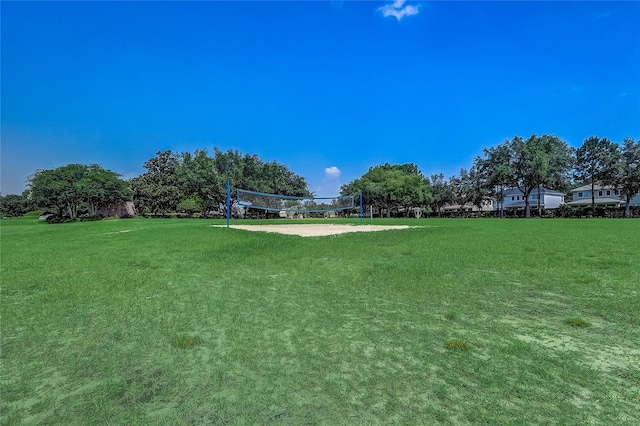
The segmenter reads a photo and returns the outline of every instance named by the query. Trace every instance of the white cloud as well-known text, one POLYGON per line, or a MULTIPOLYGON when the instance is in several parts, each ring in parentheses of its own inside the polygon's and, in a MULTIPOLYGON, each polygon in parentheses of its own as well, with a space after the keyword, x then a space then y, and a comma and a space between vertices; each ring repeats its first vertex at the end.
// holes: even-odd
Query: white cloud
POLYGON ((406 0, 395 0, 392 4, 388 4, 377 9, 385 17, 393 16, 399 21, 406 16, 410 16, 415 15, 419 13, 419 6, 409 5, 405 5, 406 0))
POLYGON ((321 183, 313 191, 316 195, 316 197, 321 197, 326 198, 339 196, 340 191, 341 181, 340 183, 341 172, 339 168, 334 166, 324 168, 324 175, 321 183))
POLYGON ((326 180, 337 180, 340 178, 341 172, 338 167, 334 166, 330 166, 332 167, 326 167, 324 171, 326 180))

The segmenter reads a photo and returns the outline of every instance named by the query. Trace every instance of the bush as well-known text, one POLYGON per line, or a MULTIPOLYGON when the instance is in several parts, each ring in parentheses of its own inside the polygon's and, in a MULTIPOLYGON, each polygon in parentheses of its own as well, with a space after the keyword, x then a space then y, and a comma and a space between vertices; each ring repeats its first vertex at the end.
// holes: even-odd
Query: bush
POLYGON ((66 216, 62 217, 60 216, 55 215, 48 217, 46 220, 46 222, 51 224, 66 223, 74 222, 76 220, 66 216))

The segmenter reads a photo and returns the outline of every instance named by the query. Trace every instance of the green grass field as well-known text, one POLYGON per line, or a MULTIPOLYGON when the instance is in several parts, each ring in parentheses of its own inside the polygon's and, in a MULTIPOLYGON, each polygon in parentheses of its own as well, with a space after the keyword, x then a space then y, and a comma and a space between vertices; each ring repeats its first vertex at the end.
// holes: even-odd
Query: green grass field
POLYGON ((211 227, 223 221, 137 219, 51 225, 31 219, 1 221, 1 424, 129 424, 133 425, 250 424, 640 424, 640 223, 636 220, 436 220, 377 220, 373 223, 423 225, 412 229, 308 238, 211 227))

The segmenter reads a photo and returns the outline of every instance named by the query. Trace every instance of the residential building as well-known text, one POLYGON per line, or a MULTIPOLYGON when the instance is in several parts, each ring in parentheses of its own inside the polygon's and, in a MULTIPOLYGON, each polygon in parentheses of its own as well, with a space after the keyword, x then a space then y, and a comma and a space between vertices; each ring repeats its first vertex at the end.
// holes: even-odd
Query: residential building
MULTIPOLYGON (((593 189, 594 201, 596 206, 607 207, 613 207, 617 208, 626 206, 625 197, 619 193, 621 192, 617 187, 609 185, 604 185, 604 186, 596 184, 593 189)), ((567 205, 576 207, 583 206, 591 206, 592 202, 592 191, 591 184, 587 184, 571 190, 573 201, 567 203, 567 205)), ((640 206, 640 192, 630 200, 630 206, 640 206)))
POLYGON ((447 204, 441 208, 441 212, 445 213, 460 212, 472 212, 476 213, 493 211, 492 204, 492 200, 488 199, 484 200, 481 207, 479 207, 471 203, 467 203, 463 205, 457 204, 447 204))
MULTIPOLYGON (((555 190, 545 188, 541 186, 538 192, 538 188, 534 188, 529 195, 529 205, 531 209, 536 209, 539 207, 545 209, 554 209, 565 203, 565 194, 555 190)), ((524 193, 518 188, 512 188, 504 191, 503 209, 522 209, 525 207, 526 201, 524 193)), ((497 198, 493 198, 493 210, 499 210, 500 208, 497 198)))

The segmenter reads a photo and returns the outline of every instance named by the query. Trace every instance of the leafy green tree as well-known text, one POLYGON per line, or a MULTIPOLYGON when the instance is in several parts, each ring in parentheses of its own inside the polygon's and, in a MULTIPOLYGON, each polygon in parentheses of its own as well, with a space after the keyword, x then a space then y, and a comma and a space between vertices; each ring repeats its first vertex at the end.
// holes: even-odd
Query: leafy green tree
POLYGON ((640 192, 640 140, 636 141, 631 137, 626 137, 623 142, 620 159, 617 168, 615 183, 620 189, 621 193, 624 197, 626 202, 625 217, 631 218, 630 202, 633 197, 640 192))
POLYGON ((196 195, 192 195, 182 200, 178 205, 178 210, 186 212, 190 216, 197 212, 201 212, 203 203, 201 198, 196 195))
POLYGON ((451 204, 465 205, 468 201, 467 196, 467 190, 466 186, 467 180, 467 176, 468 172, 466 168, 461 168, 461 169, 458 175, 450 176, 448 184, 451 189, 451 204))
MULTIPOLYGON (((552 188, 559 190, 568 190, 570 179, 570 172, 574 164, 574 149, 569 147, 566 143, 556 136, 550 135, 543 135, 537 138, 536 143, 537 184, 538 194, 541 194, 541 187, 552 188)), ((541 216, 542 212, 540 204, 541 197, 538 195, 537 202, 538 214, 541 216)))
POLYGON ((183 153, 179 155, 180 165, 176 168, 176 172, 180 193, 188 198, 197 197, 200 201, 200 210, 206 213, 218 210, 220 204, 226 195, 226 187, 224 182, 219 177, 215 168, 214 159, 208 156, 207 151, 198 149, 193 154, 189 153, 183 153))
POLYGON ((28 211, 28 207, 27 200, 21 195, 13 194, 9 194, 5 196, 0 196, 0 216, 18 217, 24 215, 28 211))
POLYGON ((479 158, 478 163, 479 171, 484 177, 489 196, 493 196, 496 200, 497 204, 497 209, 500 213, 500 217, 504 219, 504 191, 508 188, 513 172, 511 168, 511 153, 508 143, 506 142, 495 147, 487 148, 483 149, 484 158, 479 158))
POLYGON ((80 188, 78 184, 88 174, 88 166, 79 164, 71 164, 54 169, 48 170, 38 170, 30 179, 30 183, 31 195, 38 206, 48 208, 56 208, 59 216, 66 216, 73 220, 77 218, 79 205, 83 200, 80 188))
POLYGON ((100 208, 115 204, 121 202, 131 200, 132 193, 128 183, 121 179, 121 175, 94 164, 87 167, 86 173, 76 185, 80 196, 87 205, 89 215, 96 216, 100 208))
POLYGON ((435 212, 440 216, 442 207, 443 207, 448 203, 452 203, 454 197, 452 188, 449 182, 445 180, 444 176, 441 172, 440 174, 432 174, 430 178, 430 184, 431 196, 429 204, 430 209, 435 212))
POLYGON ((144 163, 144 168, 148 171, 130 181, 133 192, 133 198, 139 210, 143 211, 147 209, 153 213, 165 214, 169 211, 175 211, 181 198, 176 171, 178 167, 179 163, 178 157, 171 152, 171 150, 157 152, 155 157, 148 160, 144 163))
POLYGON ((466 193, 466 201, 479 209, 483 208, 485 204, 490 198, 490 193, 487 178, 482 171, 482 161, 480 157, 476 157, 471 168, 467 172, 463 179, 463 183, 466 193))
POLYGON ((450 176, 449 184, 452 196, 451 201, 456 204, 463 206, 470 204, 482 209, 485 203, 489 198, 489 190, 487 189, 486 178, 481 172, 479 164, 479 158, 476 158, 471 169, 462 168, 458 175, 450 176))
MULTIPOLYGON (((134 199, 139 210, 146 210, 156 213, 164 213, 178 209, 188 210, 179 206, 181 202, 191 204, 193 200, 199 199, 199 209, 206 214, 226 208, 226 199, 227 179, 234 187, 255 191, 295 196, 311 196, 307 183, 302 177, 292 172, 284 165, 274 162, 265 163, 256 155, 243 154, 236 150, 222 151, 214 146, 214 154, 211 158, 205 150, 198 149, 193 153, 181 153, 176 155, 169 151, 159 152, 145 163, 146 172, 130 181, 134 194, 134 199)), ((232 191, 232 203, 235 203, 235 191, 232 191)))
MULTIPOLYGON (((226 199, 226 181, 230 180, 235 188, 288 196, 311 196, 306 179, 292 172, 284 165, 274 162, 264 163, 257 155, 242 154, 236 150, 229 150, 224 152, 214 147, 214 167, 222 190, 219 195, 219 204, 224 206, 226 199)), ((231 196, 233 204, 237 201, 233 190, 231 196)))
POLYGON ((40 207, 57 209, 58 216, 65 216, 73 220, 77 218, 79 208, 86 205, 90 214, 95 215, 98 209, 107 205, 131 199, 131 192, 127 183, 120 179, 119 175, 98 165, 69 164, 55 169, 37 171, 30 179, 30 196, 35 204, 40 207))
POLYGON ((428 179, 424 177, 415 164, 411 163, 399 165, 387 164, 372 167, 361 177, 341 187, 341 194, 345 195, 362 192, 364 203, 369 204, 386 211, 386 216, 390 217, 391 212, 394 208, 405 207, 418 207, 428 205, 431 200, 431 196, 428 179))
POLYGON ((533 190, 543 185, 553 186, 567 179, 568 172, 572 164, 572 151, 564 141, 552 135, 544 135, 540 137, 534 134, 526 140, 518 136, 504 143, 509 151, 511 175, 509 181, 510 185, 519 189, 523 194, 525 202, 525 217, 530 218, 530 195, 533 190))
POLYGON ((620 162, 620 155, 619 146, 606 138, 599 138, 596 136, 591 136, 583 141, 582 146, 577 149, 574 176, 576 180, 587 183, 591 185, 592 205, 592 213, 595 213, 595 185, 614 185, 616 180, 617 172, 617 166, 620 162))

